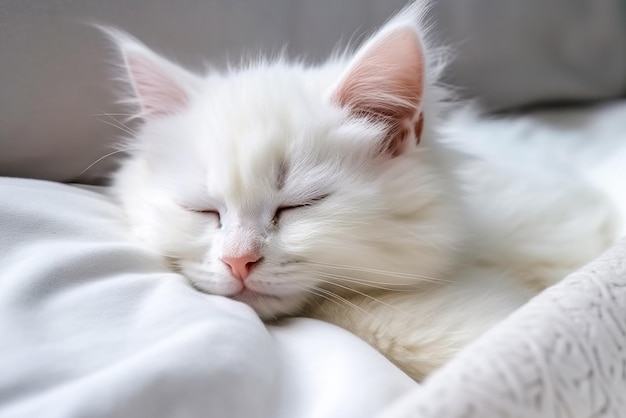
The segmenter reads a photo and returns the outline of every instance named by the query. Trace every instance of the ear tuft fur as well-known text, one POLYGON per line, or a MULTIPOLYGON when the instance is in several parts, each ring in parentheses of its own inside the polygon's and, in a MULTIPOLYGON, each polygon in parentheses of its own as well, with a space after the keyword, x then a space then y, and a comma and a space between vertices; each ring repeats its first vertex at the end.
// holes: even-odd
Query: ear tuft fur
POLYGON ((333 102, 342 107, 349 109, 350 113, 356 117, 365 117, 375 122, 383 124, 388 131, 380 148, 394 156, 402 153, 410 137, 419 142, 423 124, 423 111, 427 72, 427 57, 420 27, 426 7, 422 4, 412 3, 387 23, 357 51, 346 72, 341 78, 332 95, 333 102))
POLYGON ((121 53, 123 66, 128 80, 140 109, 139 116, 145 119, 152 119, 174 114, 187 107, 197 84, 197 77, 179 66, 160 56, 131 35, 114 28, 103 26, 98 26, 113 41, 121 53))

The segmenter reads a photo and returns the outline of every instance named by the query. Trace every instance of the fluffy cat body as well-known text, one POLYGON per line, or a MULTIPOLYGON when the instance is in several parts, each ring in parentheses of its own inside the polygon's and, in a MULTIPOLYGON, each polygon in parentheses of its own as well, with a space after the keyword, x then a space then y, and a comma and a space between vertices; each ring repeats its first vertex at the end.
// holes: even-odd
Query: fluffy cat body
POLYGON ((108 29, 119 46, 143 123, 132 143, 133 151, 117 173, 112 189, 126 212, 134 233, 173 264, 200 291, 227 296, 250 305, 264 320, 301 313, 338 324, 374 345, 415 379, 421 379, 467 343, 544 288, 599 254, 613 239, 611 209, 602 196, 571 173, 551 170, 522 148, 500 147, 466 137, 464 116, 451 118, 440 108, 446 93, 436 84, 441 65, 420 25, 423 6, 412 4, 391 20, 352 56, 339 56, 320 66, 308 66, 280 60, 260 62, 222 74, 194 75, 162 58, 129 36, 108 29))

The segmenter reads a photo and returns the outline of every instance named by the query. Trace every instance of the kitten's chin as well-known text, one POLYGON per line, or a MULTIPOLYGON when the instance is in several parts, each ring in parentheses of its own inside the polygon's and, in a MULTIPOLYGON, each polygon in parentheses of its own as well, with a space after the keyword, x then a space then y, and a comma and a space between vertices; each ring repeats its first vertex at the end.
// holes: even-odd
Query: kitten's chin
POLYGON ((251 307, 259 316, 263 320, 274 320, 285 316, 297 314, 302 308, 304 300, 300 298, 296 295, 282 296, 271 295, 258 292, 245 288, 235 295, 231 296, 231 299, 244 303, 251 307))
POLYGON ((180 260, 178 264, 179 270, 192 286, 197 290, 203 293, 227 297, 246 304, 252 308, 262 320, 267 321, 300 313, 307 302, 307 294, 281 285, 280 292, 273 292, 253 280, 249 280, 245 286, 235 279, 227 275, 221 276, 204 269, 201 264, 191 261, 180 260))

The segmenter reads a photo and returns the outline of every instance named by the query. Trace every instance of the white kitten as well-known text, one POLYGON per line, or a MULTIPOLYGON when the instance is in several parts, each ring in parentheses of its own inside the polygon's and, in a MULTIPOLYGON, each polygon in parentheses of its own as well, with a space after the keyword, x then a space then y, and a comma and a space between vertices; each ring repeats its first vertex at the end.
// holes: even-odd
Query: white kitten
POLYGON ((304 313, 339 324, 370 342, 418 380, 482 331, 520 305, 531 295, 598 254, 610 243, 610 210, 600 196, 575 179, 541 169, 532 157, 522 160, 519 150, 498 149, 467 135, 462 123, 452 125, 439 117, 444 94, 436 84, 442 63, 429 44, 421 26, 423 7, 415 3, 396 16, 351 56, 336 57, 320 66, 306 66, 279 60, 254 63, 237 70, 197 76, 169 62, 129 36, 110 30, 120 49, 143 124, 133 143, 135 150, 116 175, 113 190, 127 213, 135 233, 174 265, 200 290, 246 302, 264 319, 304 313))

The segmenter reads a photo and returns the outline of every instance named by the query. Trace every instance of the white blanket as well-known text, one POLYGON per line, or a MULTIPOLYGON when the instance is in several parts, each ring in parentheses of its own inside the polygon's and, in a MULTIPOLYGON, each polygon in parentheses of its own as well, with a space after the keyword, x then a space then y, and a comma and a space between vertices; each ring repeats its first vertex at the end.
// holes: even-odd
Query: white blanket
POLYGON ((190 288, 180 276, 173 274, 126 235, 119 219, 119 211, 110 200, 95 192, 49 182, 3 178, 0 183, 0 417, 60 417, 261 417, 302 418, 315 417, 360 418, 372 415, 416 384, 361 340, 334 326, 311 320, 296 319, 277 326, 265 327, 248 306, 227 299, 202 294, 190 288))
MULTIPOLYGON (((116 205, 96 191, 48 182, 0 178, 0 417, 151 417, 365 418, 384 413, 404 417, 581 417, 626 415, 623 398, 616 397, 626 376, 625 289, 623 250, 617 249, 602 263, 589 288, 579 285, 586 278, 574 277, 575 292, 568 292, 566 282, 519 311, 419 387, 370 347, 337 327, 311 320, 297 319, 266 328, 244 304, 198 293, 127 236, 116 205), (551 337, 565 326, 572 339, 587 354, 551 364, 544 363, 553 345, 559 356, 577 351, 560 349, 551 337), (555 301, 573 303, 573 316, 546 313, 555 301), (596 350, 600 343, 587 340, 617 338, 610 351, 596 350), (604 332, 605 317, 592 312, 606 312, 618 332, 604 332), (585 380, 573 371, 584 371, 594 376, 585 380), (536 376, 541 376, 541 391, 532 385, 536 376), (541 332, 526 332, 539 323, 541 332), (607 415, 602 415, 602 405, 610 405, 607 415), (587 331, 578 335, 578 324, 587 331), (551 397, 541 397, 544 388, 551 397)), ((613 106, 478 124, 467 135, 494 140, 544 141, 550 157, 585 169, 589 180, 602 185, 626 214, 626 102, 613 106)))

